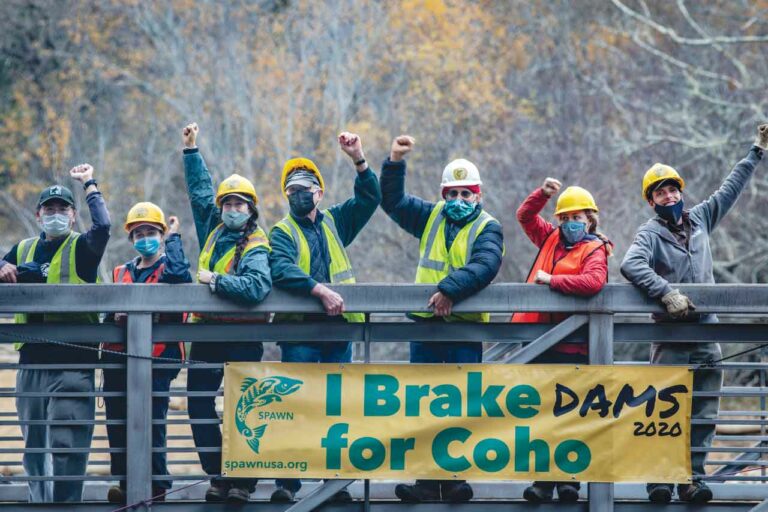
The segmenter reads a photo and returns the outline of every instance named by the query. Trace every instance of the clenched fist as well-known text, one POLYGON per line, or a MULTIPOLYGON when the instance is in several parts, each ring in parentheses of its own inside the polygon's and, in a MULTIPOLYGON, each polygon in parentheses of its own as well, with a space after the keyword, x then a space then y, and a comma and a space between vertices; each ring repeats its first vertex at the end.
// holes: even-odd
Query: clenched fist
POLYGON ((546 177, 544 181, 541 188, 543 192, 546 196, 550 197, 558 193, 561 187, 562 187, 562 183, 558 180, 550 177, 546 177))
POLYGON ((94 170, 92 166, 86 163, 87 164, 81 164, 74 167, 69 171, 72 178, 83 183, 84 183, 92 179, 94 170))
POLYGON ((338 137, 339 144, 343 152, 347 154, 351 158, 353 162, 359 161, 364 159, 364 155, 360 136, 354 133, 348 132, 342 132, 338 137))
POLYGON ((171 216, 169 217, 168 226, 168 235, 178 233, 180 225, 180 222, 177 216, 171 216))
POLYGON ((768 124, 763 124, 758 127, 758 133, 754 144, 764 150, 768 150, 768 124))
POLYGON ((413 137, 406 135, 402 135, 395 138, 392 143, 390 158, 390 161, 394 162, 401 161, 407 153, 411 151, 415 143, 415 139, 413 137))
POLYGON ((182 130, 183 141, 185 148, 192 148, 196 147, 196 138, 200 129, 196 123, 191 123, 184 127, 183 132, 182 130))

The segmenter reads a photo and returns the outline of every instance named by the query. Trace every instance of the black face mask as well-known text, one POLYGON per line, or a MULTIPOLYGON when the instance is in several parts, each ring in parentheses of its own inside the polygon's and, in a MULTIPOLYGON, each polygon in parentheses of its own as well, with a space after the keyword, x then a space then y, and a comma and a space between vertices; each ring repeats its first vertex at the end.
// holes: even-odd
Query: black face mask
POLYGON ((672 205, 666 206, 656 204, 654 207, 655 212, 663 219, 671 224, 676 225, 682 216, 684 205, 683 199, 672 205))
POLYGON ((298 218, 302 218, 306 216, 315 208, 314 197, 314 193, 307 190, 301 190, 293 193, 288 196, 290 210, 293 215, 298 218))

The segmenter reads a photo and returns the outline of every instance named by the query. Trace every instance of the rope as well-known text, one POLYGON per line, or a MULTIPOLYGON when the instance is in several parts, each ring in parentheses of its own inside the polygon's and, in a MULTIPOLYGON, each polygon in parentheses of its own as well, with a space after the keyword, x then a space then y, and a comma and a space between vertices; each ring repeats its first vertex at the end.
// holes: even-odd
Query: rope
POLYGON ((158 500, 158 498, 164 497, 179 491, 187 489, 208 481, 206 480, 201 480, 185 486, 183 486, 178 488, 174 490, 169 490, 145 500, 126 505, 122 507, 113 510, 110 512, 122 512, 127 510, 131 510, 139 506, 144 505, 149 505, 153 502, 158 500))
POLYGON ((752 352, 763 348, 768 347, 768 343, 762 344, 755 347, 738 352, 729 356, 725 357, 715 360, 710 359, 693 367, 692 370, 698 370, 702 368, 709 368, 713 367, 718 363, 752 352))

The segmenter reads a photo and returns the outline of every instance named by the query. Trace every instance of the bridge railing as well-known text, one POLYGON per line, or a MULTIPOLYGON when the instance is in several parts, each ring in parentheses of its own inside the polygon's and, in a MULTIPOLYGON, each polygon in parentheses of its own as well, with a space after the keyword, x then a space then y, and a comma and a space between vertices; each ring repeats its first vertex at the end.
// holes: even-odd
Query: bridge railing
MULTIPOLYGON (((540 286, 520 284, 495 284, 454 307, 455 312, 491 312, 499 321, 488 324, 411 323, 402 313, 424 312, 435 287, 426 285, 361 284, 332 286, 344 297, 346 311, 366 313, 366 323, 356 324, 299 323, 293 324, 153 324, 153 313, 189 312, 234 313, 322 313, 319 301, 274 290, 264 302, 251 308, 211 296, 207 287, 196 285, 0 285, 0 313, 126 313, 126 325, 28 324, 0 324, 0 343, 25 342, 87 343, 96 348, 101 342, 126 343, 128 354, 125 364, 21 365, 15 362, 0 363, 0 370, 76 368, 89 369, 126 368, 128 393, 96 391, 85 396, 126 396, 127 420, 108 420, 102 415, 83 423, 101 427, 107 424, 127 424, 127 449, 103 448, 105 439, 97 433, 91 447, 78 450, 96 455, 84 480, 113 482, 126 478, 128 503, 143 503, 152 496, 152 481, 169 477, 151 474, 150 458, 153 450, 186 457, 170 464, 197 464, 196 451, 189 435, 170 434, 167 448, 151 448, 151 425, 162 423, 174 427, 219 420, 190 420, 184 411, 172 411, 167 420, 152 420, 151 396, 189 397, 188 392, 177 384, 167 393, 152 392, 152 342, 310 341, 315 342, 351 341, 362 345, 362 362, 370 362, 371 347, 376 344, 411 341, 438 342, 486 342, 485 362, 524 363, 579 329, 589 329, 590 364, 622 364, 614 360, 614 344, 660 342, 695 343, 716 341, 739 345, 741 351, 751 344, 768 344, 768 326, 763 323, 768 313, 768 285, 679 285, 697 306, 697 313, 714 313, 722 316, 720 324, 642 322, 651 313, 662 313, 660 305, 629 285, 609 285, 598 295, 588 298, 561 295, 540 286), (572 313, 568 319, 556 325, 509 324, 509 313, 528 311, 572 313), (127 475, 109 475, 104 473, 104 454, 125 451, 127 459, 127 475)), ((727 386, 715 395, 731 399, 736 408, 722 410, 717 420, 692 420, 718 426, 717 446, 710 450, 708 464, 720 468, 705 478, 714 482, 726 482, 715 491, 732 499, 744 496, 752 500, 768 498, 768 486, 745 487, 743 481, 766 481, 764 454, 768 449, 765 372, 768 367, 760 361, 718 363, 724 371, 749 370, 756 372, 758 381, 745 386, 727 386), (748 475, 742 474, 746 468, 759 468, 748 475)), ((23 482, 37 479, 64 480, 80 477, 30 477, 19 473, 20 457, 28 451, 19 446, 22 437, 17 434, 0 436, 0 466, 5 466, 0 482, 23 482)), ((351 482, 340 479, 320 486, 290 509, 300 512, 311 509, 351 482)), ((589 510, 613 510, 613 484, 589 484, 589 510)), ((0 388, 5 405, 0 424, 6 431, 26 423, 16 415, 12 401, 22 395, 12 387, 0 388)), ((177 474, 170 477, 182 482, 208 479, 203 474, 177 474)), ((155 368, 189 368, 190 364, 154 363, 155 368)), ((15 486, 0 486, 0 501, 12 499, 7 492, 15 486)), ((197 392, 197 396, 221 396, 221 390, 211 393, 197 392)), ((221 364, 205 363, 206 368, 221 368, 221 364)), ((56 452, 55 447, 38 452, 56 452)), ((713 396, 696 392, 693 396, 713 396)))

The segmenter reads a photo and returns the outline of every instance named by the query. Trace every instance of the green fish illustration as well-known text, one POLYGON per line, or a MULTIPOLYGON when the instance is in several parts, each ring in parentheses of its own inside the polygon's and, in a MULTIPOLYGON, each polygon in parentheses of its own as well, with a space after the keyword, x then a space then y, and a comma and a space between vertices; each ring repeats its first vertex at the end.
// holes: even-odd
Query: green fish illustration
POLYGON ((246 423, 246 418, 253 409, 267 405, 273 402, 281 402, 283 396, 296 392, 304 382, 296 379, 280 376, 272 376, 261 379, 251 378, 244 379, 241 385, 242 394, 236 406, 235 417, 236 426, 240 434, 245 437, 248 444, 255 453, 259 453, 259 443, 265 432, 267 423, 251 429, 246 423))

